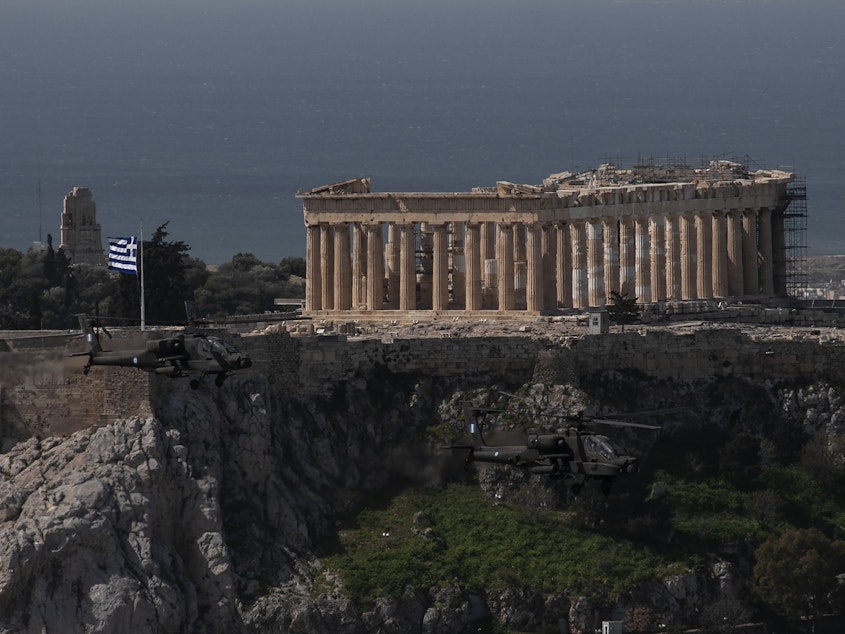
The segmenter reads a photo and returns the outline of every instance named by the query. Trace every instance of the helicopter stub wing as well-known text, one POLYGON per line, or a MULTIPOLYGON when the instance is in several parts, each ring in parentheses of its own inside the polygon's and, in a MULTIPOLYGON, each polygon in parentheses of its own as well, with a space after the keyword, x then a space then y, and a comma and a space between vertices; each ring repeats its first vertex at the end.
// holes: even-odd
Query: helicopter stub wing
POLYGON ((568 460, 572 458, 572 455, 569 453, 544 453, 540 455, 539 459, 544 459, 555 460, 564 459, 568 460))
POLYGON ((157 357, 157 361, 166 363, 180 361, 185 361, 189 359, 188 355, 184 354, 178 355, 173 355, 157 357))

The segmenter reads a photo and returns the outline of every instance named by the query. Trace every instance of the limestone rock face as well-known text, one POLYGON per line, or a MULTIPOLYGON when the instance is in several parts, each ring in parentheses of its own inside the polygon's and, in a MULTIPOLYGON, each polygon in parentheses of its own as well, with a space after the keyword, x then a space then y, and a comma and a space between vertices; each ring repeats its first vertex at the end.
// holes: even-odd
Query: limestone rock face
MULTIPOLYGON (((315 552, 320 539, 331 531, 330 519, 399 475, 425 480, 431 472, 432 457, 423 450, 432 413, 456 391, 452 385, 433 385, 398 377, 357 377, 327 402, 307 402, 275 392, 262 378, 235 376, 219 388, 204 384, 194 392, 185 383, 164 378, 152 380, 153 417, 130 417, 63 437, 24 440, 0 456, 0 632, 247 632, 427 634, 463 631, 491 618, 509 628, 525 631, 558 631, 562 622, 573 632, 591 633, 609 613, 583 598, 562 594, 550 596, 533 587, 515 586, 471 594, 455 579, 444 587, 408 588, 400 598, 381 598, 361 612, 344 594, 342 581, 324 570, 315 552)), ((738 613, 733 588, 750 574, 746 554, 712 559, 710 569, 644 583, 612 610, 618 620, 680 627, 696 621, 698 612, 715 602, 725 604, 719 615, 738 613)), ((834 427, 844 421, 838 392, 824 386, 781 397, 779 406, 818 412, 800 419, 819 428, 834 427)), ((523 477, 505 485, 506 474, 493 470, 479 479, 492 498, 518 488, 535 489, 531 495, 513 499, 529 505, 554 504, 552 493, 523 477)), ((412 521, 422 535, 431 529, 426 513, 417 513, 412 521)), ((737 404, 718 392, 726 421, 737 404)))
MULTIPOLYGON (((31 439, 18 443, 0 457, 0 632, 163 631, 235 632, 239 631, 352 632, 369 629, 347 599, 338 593, 312 597, 305 585, 320 570, 311 550, 326 530, 326 518, 343 510, 361 490, 382 485, 398 466, 420 472, 420 466, 397 450, 403 439, 422 444, 415 430, 423 427, 392 408, 393 391, 373 402, 361 399, 332 417, 305 403, 276 396, 264 381, 232 379, 221 388, 205 386, 193 392, 184 382, 162 379, 153 384, 154 417, 135 417, 83 430, 65 438, 31 439)), ((427 605, 409 596, 399 601, 399 610, 382 601, 373 617, 395 624, 394 631, 404 631, 410 621, 422 622, 427 605)))
POLYGON ((0 503, 7 519, 0 527, 0 629, 7 631, 177 631, 186 623, 194 628, 221 631, 234 624, 235 586, 230 556, 224 544, 220 511, 214 499, 206 494, 216 486, 210 478, 189 478, 189 465, 177 457, 178 433, 152 421, 135 418, 75 434, 69 439, 28 440, 0 457, 0 503))

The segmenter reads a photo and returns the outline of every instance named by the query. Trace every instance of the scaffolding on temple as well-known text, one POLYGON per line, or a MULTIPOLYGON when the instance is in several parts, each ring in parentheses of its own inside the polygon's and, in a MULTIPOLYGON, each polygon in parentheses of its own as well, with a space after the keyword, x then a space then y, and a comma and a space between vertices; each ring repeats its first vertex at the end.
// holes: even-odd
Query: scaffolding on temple
POLYGON ((785 282, 787 295, 797 298, 805 298, 807 294, 808 282, 808 271, 806 237, 807 221, 807 193, 805 177, 796 175, 793 181, 787 185, 787 204, 783 212, 784 226, 784 242, 785 282))

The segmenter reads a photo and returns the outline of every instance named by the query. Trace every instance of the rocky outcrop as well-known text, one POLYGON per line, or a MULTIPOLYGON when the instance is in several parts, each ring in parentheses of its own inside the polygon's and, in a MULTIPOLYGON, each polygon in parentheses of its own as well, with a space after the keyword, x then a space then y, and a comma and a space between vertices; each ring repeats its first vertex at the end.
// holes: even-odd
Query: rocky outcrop
MULTIPOLYGON (((233 377, 221 389, 205 386, 194 392, 178 381, 157 380, 152 384, 154 416, 122 419, 64 437, 24 440, 0 456, 0 631, 5 632, 385 632, 456 632, 490 617, 509 628, 528 631, 554 631, 565 621, 573 632, 593 632, 598 621, 610 615, 579 596, 546 595, 531 587, 515 586, 473 597, 456 580, 441 588, 408 588, 400 598, 383 598, 361 611, 343 594, 343 582, 322 569, 315 547, 331 528, 331 519, 399 475, 425 480, 433 473, 424 432, 437 408, 457 404, 456 388, 427 376, 353 376, 327 401, 305 401, 275 392, 259 377, 233 377)), ((714 556, 710 568, 644 584, 612 610, 620 621, 689 625, 706 606, 733 598, 734 582, 744 562, 714 556)), ((780 392, 772 407, 794 407, 807 426, 835 430, 843 423, 838 391, 818 386, 799 392, 780 392)), ((713 389, 721 420, 730 420, 739 397, 713 389)), ((577 389, 558 388, 565 397, 577 402, 577 389)), ((501 482, 482 480, 493 496, 501 482)), ((668 387, 654 385, 651 392, 657 400, 668 387)), ((417 530, 426 531, 425 517, 416 518, 417 530)))
MULTIPOLYGON (((403 454, 402 446, 425 446, 419 435, 421 428, 392 386, 372 400, 356 397, 330 417, 316 404, 278 397, 261 380, 230 381, 221 389, 187 390, 182 382, 163 380, 153 386, 157 408, 154 418, 131 418, 77 432, 65 438, 30 439, 13 446, 0 460, 0 631, 280 631, 368 631, 367 622, 380 622, 382 631, 406 631, 408 620, 421 621, 428 607, 422 602, 410 611, 404 597, 399 611, 388 602, 376 606, 372 615, 359 615, 340 593, 312 596, 307 582, 321 571, 311 552, 331 517, 402 469, 414 470, 425 458, 403 454)), ((362 378, 349 391, 368 390, 362 378)))
POLYGON ((197 629, 224 630, 236 624, 235 580, 230 553, 226 547, 218 498, 218 482, 209 474, 192 474, 185 447, 177 430, 166 430, 156 421, 135 418, 75 434, 67 439, 28 440, 0 458, 2 501, 7 519, 0 534, 0 622, 6 631, 177 631, 187 623, 197 629))

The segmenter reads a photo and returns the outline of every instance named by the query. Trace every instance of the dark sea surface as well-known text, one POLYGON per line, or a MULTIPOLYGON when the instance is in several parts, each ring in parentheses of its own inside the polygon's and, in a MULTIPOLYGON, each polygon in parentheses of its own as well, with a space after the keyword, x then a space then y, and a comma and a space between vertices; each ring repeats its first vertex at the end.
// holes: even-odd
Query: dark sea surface
POLYGON ((695 166, 705 157, 750 157, 752 167, 787 167, 807 177, 809 213, 807 243, 811 254, 845 253, 845 3, 840 0, 452 0, 328 0, 73 0, 1 0, 0 11, 0 246, 24 250, 39 237, 39 180, 42 240, 50 232, 58 245, 62 199, 75 185, 92 189, 104 235, 148 234, 168 220, 171 239, 188 242, 194 255, 213 265, 227 261, 236 253, 249 252, 268 262, 305 254, 304 229, 296 191, 358 176, 371 176, 376 191, 461 191, 502 180, 538 185, 548 173, 592 167, 603 162, 632 163, 639 158, 684 158, 695 166))

